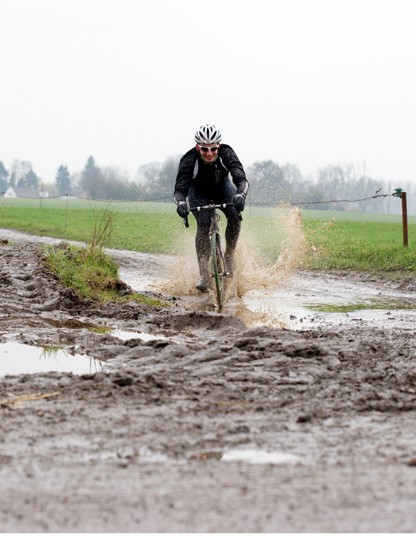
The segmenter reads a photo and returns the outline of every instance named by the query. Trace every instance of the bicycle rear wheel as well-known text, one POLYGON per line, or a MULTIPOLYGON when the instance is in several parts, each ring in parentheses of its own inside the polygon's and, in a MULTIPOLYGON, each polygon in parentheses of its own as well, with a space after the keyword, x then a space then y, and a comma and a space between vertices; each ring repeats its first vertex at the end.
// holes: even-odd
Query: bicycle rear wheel
POLYGON ((214 290, 218 307, 220 310, 223 304, 224 298, 224 287, 225 265, 224 257, 222 252, 221 247, 220 237, 218 233, 214 233, 211 238, 211 261, 212 273, 214 284, 214 290))

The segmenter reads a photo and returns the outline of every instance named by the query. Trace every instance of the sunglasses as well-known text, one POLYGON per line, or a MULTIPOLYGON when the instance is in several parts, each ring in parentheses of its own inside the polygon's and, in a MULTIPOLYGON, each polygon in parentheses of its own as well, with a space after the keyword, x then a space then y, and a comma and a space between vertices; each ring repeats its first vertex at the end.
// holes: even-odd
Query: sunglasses
POLYGON ((218 152, 219 148, 219 146, 213 147, 209 147, 201 146, 199 147, 202 152, 206 153, 210 151, 213 153, 214 153, 218 152))

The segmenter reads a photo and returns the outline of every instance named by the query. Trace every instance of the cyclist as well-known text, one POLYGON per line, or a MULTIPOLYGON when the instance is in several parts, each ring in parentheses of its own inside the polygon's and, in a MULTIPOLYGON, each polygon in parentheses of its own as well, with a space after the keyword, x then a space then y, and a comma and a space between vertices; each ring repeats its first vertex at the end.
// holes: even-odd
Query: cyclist
MULTIPOLYGON (((245 200, 249 185, 243 167, 234 150, 228 144, 221 144, 222 137, 220 131, 212 124, 201 125, 195 134, 195 146, 182 157, 179 164, 174 191, 174 199, 177 205, 177 213, 184 219, 188 214, 188 208, 185 200, 188 196, 190 208, 210 204, 232 203, 235 205, 221 209, 227 219, 225 234, 226 244, 225 256, 227 269, 231 276, 234 269, 234 251, 236 247, 241 227, 240 213, 244 210, 245 200)), ((201 212, 193 212, 197 222, 197 228, 195 240, 196 251, 200 273, 200 278, 195 287, 201 292, 206 292, 209 280, 208 262, 210 254, 209 232, 211 219, 211 213, 207 211, 201 212)))

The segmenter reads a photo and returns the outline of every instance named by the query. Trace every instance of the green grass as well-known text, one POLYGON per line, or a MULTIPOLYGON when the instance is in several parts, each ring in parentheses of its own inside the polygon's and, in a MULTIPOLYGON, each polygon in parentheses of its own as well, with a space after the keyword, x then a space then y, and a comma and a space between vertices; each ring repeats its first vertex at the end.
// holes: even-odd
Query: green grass
POLYGON ((331 313, 345 313, 364 310, 415 310, 415 304, 405 300, 399 301, 396 299, 390 301, 366 303, 361 303, 341 305, 323 304, 310 304, 306 306, 308 308, 322 312, 331 313))
POLYGON ((104 303, 111 302, 125 302, 134 301, 147 305, 162 306, 164 303, 141 294, 134 294, 126 291, 125 284, 119 280, 117 266, 111 258, 100 249, 95 249, 90 246, 82 247, 77 247, 64 243, 57 245, 45 247, 45 263, 64 285, 73 289, 79 297, 104 303))
MULTIPOLYGON (((11 208, 0 210, 0 228, 13 229, 26 232, 32 234, 85 242, 89 242, 97 221, 102 214, 106 212, 106 208, 96 209, 72 209, 68 211, 62 209, 26 208, 11 208)), ((156 212, 142 209, 138 212, 129 212, 111 211, 114 215, 114 228, 107 247, 154 253, 175 253, 177 246, 176 232, 183 226, 175 212, 169 214, 165 212, 156 212)))
POLYGON ((414 224, 409 225, 409 247, 403 247, 403 234, 401 224, 389 223, 341 221, 334 221, 306 220, 305 227, 308 249, 304 263, 305 267, 310 269, 331 270, 353 270, 377 273, 381 271, 385 272, 416 273, 416 253, 414 240, 416 236, 416 228, 414 224))
MULTIPOLYGON (((187 238, 195 234, 195 219, 190 219, 191 227, 186 230, 172 203, 94 203, 94 208, 87 200, 69 200, 67 209, 65 200, 55 199, 48 201, 43 199, 41 207, 38 200, 8 200, 0 204, 0 228, 14 229, 34 234, 86 242, 90 241, 101 215, 110 210, 114 217, 114 226, 106 246, 150 253, 177 253, 187 238)), ((304 210, 301 215, 306 242, 305 256, 300 263, 304 268, 322 270, 357 270, 375 273, 386 272, 400 274, 416 274, 416 218, 409 215, 409 247, 403 247, 401 215, 366 214, 357 212, 323 211, 304 210)), ((287 219, 287 211, 268 208, 248 207, 244 213, 243 232, 253 240, 263 256, 270 261, 275 261, 281 251, 282 243, 287 243, 291 236, 296 236, 298 232, 290 230, 290 224, 287 219)), ((223 230, 225 222, 223 218, 220 223, 223 230)))

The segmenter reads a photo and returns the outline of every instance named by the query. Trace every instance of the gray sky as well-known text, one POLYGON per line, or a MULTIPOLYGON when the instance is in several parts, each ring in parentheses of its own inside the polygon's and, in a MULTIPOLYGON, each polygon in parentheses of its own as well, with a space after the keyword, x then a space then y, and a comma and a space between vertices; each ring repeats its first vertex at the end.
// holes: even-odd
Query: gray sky
POLYGON ((0 120, 0 160, 9 168, 13 159, 28 160, 44 182, 52 182, 59 164, 67 164, 71 172, 80 171, 91 154, 100 166, 116 166, 133 176, 140 165, 183 153, 193 146, 193 134, 201 123, 215 123, 223 135, 223 141, 233 146, 244 165, 266 159, 298 165, 304 175, 313 174, 319 166, 348 161, 364 167, 368 175, 403 183, 416 180, 416 2, 412 0, 178 0, 0 0, 0 49, 1 81, 0 120))

